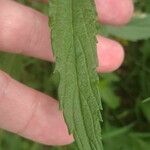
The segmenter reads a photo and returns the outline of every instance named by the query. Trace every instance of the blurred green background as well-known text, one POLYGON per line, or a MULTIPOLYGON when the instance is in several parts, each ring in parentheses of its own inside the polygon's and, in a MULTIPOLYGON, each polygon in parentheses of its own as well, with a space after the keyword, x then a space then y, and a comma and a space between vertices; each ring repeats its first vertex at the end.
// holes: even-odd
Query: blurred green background
MULTIPOLYGON (((117 71, 113 73, 109 74, 104 74, 100 75, 100 86, 102 98, 103 106, 103 119, 104 121, 102 126, 103 130, 102 130, 104 146, 105 150, 150 150, 150 0, 135 0, 135 12, 133 20, 125 27, 120 27, 116 28, 111 26, 104 26, 100 31, 101 34, 114 38, 123 44, 125 48, 126 56, 123 66, 117 71)), ((47 62, 35 59, 17 55, 12 54, 8 54, 0 52, 0 68, 8 73, 17 80, 28 85, 29 86, 53 96, 57 95, 56 94, 56 85, 55 80, 49 80, 53 69, 53 65, 47 62)), ((0 150, 75 150, 74 145, 63 147, 53 148, 55 147, 44 146, 25 139, 5 131, 0 130, 0 150)), ((41 3, 37 1, 22 0, 18 0, 19 2, 34 8, 47 14, 47 5, 41 3)))

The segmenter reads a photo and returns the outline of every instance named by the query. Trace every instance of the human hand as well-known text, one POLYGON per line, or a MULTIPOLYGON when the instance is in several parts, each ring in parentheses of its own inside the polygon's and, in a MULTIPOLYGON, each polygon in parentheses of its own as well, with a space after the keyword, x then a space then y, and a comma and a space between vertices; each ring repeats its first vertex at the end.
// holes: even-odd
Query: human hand
MULTIPOLYGON (((50 97, 40 92, 30 88, 14 80, 4 72, 0 71, 0 128, 4 129, 41 143, 51 145, 62 145, 71 143, 73 141, 73 137, 68 134, 67 127, 64 120, 62 113, 59 109, 57 101, 50 97)), ((53 58, 50 42, 50 39, 48 23, 48 17, 32 9, 17 3, 12 0, 0 0, 0 49, 7 52, 13 53, 17 53, 25 55, 31 56, 45 60, 51 61, 55 60, 53 58)), ((105 24, 120 25, 127 23, 130 19, 133 13, 133 5, 132 0, 95 0, 98 14, 101 22, 105 24)), ((97 51, 99 63, 98 71, 103 73, 106 72, 111 72, 115 70, 120 66, 123 61, 124 56, 124 52, 122 46, 117 42, 97 35, 98 42, 97 47, 97 51)))

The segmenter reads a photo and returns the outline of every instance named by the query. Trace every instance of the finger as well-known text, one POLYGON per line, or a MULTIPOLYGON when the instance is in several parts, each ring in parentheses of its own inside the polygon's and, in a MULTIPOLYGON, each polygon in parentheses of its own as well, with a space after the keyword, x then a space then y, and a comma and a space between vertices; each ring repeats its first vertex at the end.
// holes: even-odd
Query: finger
POLYGON ((34 56, 43 59, 51 60, 52 62, 52 51, 49 50, 51 46, 49 40, 50 38, 48 24, 48 18, 40 13, 38 12, 13 1, 5 0, 0 0, 0 49, 4 51, 23 54, 25 55, 34 56), (48 53, 43 53, 43 51, 45 51, 48 53))
MULTIPOLYGON (((132 17, 134 8, 133 1, 134 0, 95 0, 96 6, 97 11, 98 15, 100 21, 105 24, 118 25, 122 25, 128 23, 129 21, 132 17)), ((44 2, 48 2, 48 0, 41 0, 44 2)))
POLYGON ((67 127, 63 118, 62 112, 60 111, 59 110, 58 102, 52 98, 32 89, 23 85, 12 79, 7 75, 4 72, 0 71, 0 86, 1 84, 0 93, 0 128, 16 133, 17 133, 22 136, 33 140, 44 144, 53 145, 62 145, 70 143, 73 141, 73 137, 68 134, 68 132, 67 127))
POLYGON ((99 42, 97 44, 97 54, 99 62, 99 67, 97 69, 98 72, 106 73, 114 71, 118 69, 121 65, 124 59, 124 52, 123 47, 120 45, 121 44, 113 40, 105 38, 106 37, 97 36, 97 38, 99 42))
POLYGON ((134 9, 133 1, 131 0, 95 0, 97 10, 98 14, 98 18, 99 17, 101 22, 105 24, 118 25, 123 25, 129 22, 132 17, 134 9))
MULTIPOLYGON (((3 51, 18 53, 43 59, 45 60, 49 60, 54 61, 50 44, 50 36, 47 17, 46 17, 42 15, 38 12, 31 9, 23 6, 14 2, 7 1, 3 0, 1 0, 0 3, 0 49, 3 49, 3 51)), ((123 50, 121 46, 117 42, 104 38, 98 38, 98 43, 99 43, 97 48, 100 67, 98 69, 99 71, 104 72, 108 72, 116 70, 120 65, 123 59, 123 50), (112 59, 107 59, 110 58, 112 59)))

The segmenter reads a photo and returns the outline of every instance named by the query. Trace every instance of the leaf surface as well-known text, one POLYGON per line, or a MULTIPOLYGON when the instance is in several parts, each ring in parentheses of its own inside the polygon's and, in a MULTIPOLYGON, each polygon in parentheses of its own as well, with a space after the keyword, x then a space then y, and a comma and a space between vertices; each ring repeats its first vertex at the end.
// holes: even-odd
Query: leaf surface
POLYGON ((108 34, 121 38, 131 41, 136 41, 145 39, 149 39, 150 37, 150 14, 148 14, 142 17, 137 17, 133 18, 133 19, 128 25, 121 27, 117 27, 109 26, 109 25, 105 27, 105 29, 107 33, 108 34))
POLYGON ((49 7, 50 25, 52 36, 51 38, 52 42, 52 47, 56 61, 55 72, 59 73, 60 81, 59 83, 58 94, 60 102, 60 107, 63 111, 66 122, 68 126, 69 132, 72 133, 77 143, 79 150, 102 150, 100 121, 102 121, 101 116, 100 109, 102 109, 100 96, 98 84, 99 82, 99 78, 96 71, 97 62, 96 51, 96 38, 97 30, 96 13, 94 3, 94 1, 90 0, 49 0, 49 7))

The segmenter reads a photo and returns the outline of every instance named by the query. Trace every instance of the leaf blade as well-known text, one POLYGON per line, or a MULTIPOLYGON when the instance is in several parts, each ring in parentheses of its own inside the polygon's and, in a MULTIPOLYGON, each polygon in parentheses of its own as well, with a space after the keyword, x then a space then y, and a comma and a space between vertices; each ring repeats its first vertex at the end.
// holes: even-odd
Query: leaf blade
POLYGON ((77 142, 79 150, 102 150, 101 133, 100 121, 102 120, 100 110, 102 108, 101 104, 99 91, 98 84, 96 84, 99 80, 96 70, 97 61, 96 56, 96 36, 97 32, 96 27, 96 15, 94 7, 94 2, 90 0, 79 0, 81 1, 69 0, 64 1, 58 0, 49 0, 49 6, 51 10, 50 15, 50 27, 52 31, 52 47, 54 51, 54 55, 56 56, 56 65, 55 69, 60 75, 60 82, 58 92, 59 97, 60 101, 60 106, 63 111, 66 122, 69 128, 69 132, 73 133, 74 137, 77 142))

